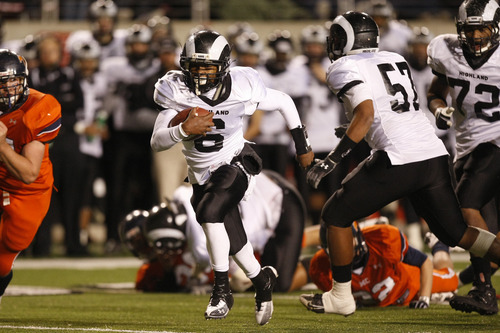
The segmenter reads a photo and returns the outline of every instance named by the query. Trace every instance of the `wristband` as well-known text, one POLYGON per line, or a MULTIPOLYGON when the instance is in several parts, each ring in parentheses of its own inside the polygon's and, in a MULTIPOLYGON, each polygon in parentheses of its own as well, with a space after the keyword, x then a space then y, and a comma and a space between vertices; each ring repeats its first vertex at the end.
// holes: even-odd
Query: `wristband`
POLYGON ((185 132, 182 127, 183 123, 182 121, 179 125, 179 130, 182 137, 183 138, 187 138, 189 135, 185 133, 185 132))
POLYGON ((312 149, 309 143, 308 137, 306 129, 304 125, 298 127, 291 130, 290 131, 291 134, 295 144, 296 154, 298 155, 302 155, 307 153, 311 151, 312 149))
POLYGON ((342 138, 337 146, 328 156, 329 159, 336 163, 339 163, 344 157, 348 155, 357 144, 357 143, 353 141, 349 138, 347 134, 345 134, 342 138))

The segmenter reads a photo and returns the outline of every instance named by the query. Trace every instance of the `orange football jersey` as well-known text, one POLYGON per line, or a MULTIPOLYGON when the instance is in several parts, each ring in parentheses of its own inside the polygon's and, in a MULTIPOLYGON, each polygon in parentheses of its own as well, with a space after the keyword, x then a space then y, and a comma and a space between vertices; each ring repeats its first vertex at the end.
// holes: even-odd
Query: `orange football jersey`
MULTIPOLYGON (((7 141, 16 152, 20 154, 24 146, 28 143, 35 140, 44 143, 49 143, 57 137, 61 124, 61 108, 59 103, 53 96, 42 93, 34 89, 30 89, 30 93, 26 101, 19 109, 1 116, 0 119, 8 128, 7 141)), ((38 177, 32 184, 26 184, 11 175, 3 163, 0 163, 0 188, 5 191, 18 194, 45 191, 53 185, 52 165, 49 159, 49 145, 46 145, 45 152, 38 177)))

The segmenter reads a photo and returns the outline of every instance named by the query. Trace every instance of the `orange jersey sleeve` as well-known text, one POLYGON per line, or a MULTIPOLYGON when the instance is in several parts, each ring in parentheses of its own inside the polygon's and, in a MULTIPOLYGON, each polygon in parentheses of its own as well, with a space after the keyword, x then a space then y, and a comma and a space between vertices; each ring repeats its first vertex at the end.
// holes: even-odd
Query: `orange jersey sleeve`
MULTIPOLYGON (((8 127, 7 141, 16 152, 20 155, 25 145, 33 141, 39 141, 43 143, 49 143, 54 140, 57 136, 61 126, 61 108, 59 103, 53 96, 30 89, 30 95, 24 104, 18 109, 4 115, 0 116, 0 120, 8 127)), ((15 193, 45 191, 53 185, 52 165, 49 159, 49 150, 47 144, 42 162, 38 178, 32 184, 25 184, 10 174, 4 164, 0 162, 0 188, 8 192, 15 193)))

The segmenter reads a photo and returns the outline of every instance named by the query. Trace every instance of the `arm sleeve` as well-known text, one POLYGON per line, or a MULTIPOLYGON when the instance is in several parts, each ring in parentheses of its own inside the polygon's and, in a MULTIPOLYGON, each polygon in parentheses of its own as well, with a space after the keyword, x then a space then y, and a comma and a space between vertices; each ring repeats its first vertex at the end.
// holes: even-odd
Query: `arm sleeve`
POLYGON ((184 138, 186 137, 181 128, 182 123, 178 125, 173 127, 169 127, 168 125, 171 119, 175 116, 177 112, 171 109, 168 109, 161 112, 158 116, 155 123, 150 143, 153 150, 157 152, 169 149, 184 138))
POLYGON ((427 255, 420 251, 410 246, 406 254, 403 259, 403 262, 410 265, 414 266, 421 267, 427 258, 427 255))
POLYGON ((289 129, 293 129, 301 126, 301 121, 296 107, 291 97, 283 92, 269 88, 266 89, 267 92, 266 96, 258 105, 257 109, 264 111, 275 111, 277 110, 281 113, 285 120, 289 129))

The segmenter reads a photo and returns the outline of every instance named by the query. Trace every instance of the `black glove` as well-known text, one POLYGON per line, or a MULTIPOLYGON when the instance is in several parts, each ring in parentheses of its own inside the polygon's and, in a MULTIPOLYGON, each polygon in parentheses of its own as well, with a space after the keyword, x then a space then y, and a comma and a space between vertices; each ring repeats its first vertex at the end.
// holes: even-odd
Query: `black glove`
POLYGON ((418 300, 411 301, 409 305, 409 308, 414 309, 425 309, 429 307, 429 297, 425 296, 420 296, 418 300))
POLYGON ((345 123, 335 128, 335 136, 339 138, 342 138, 345 134, 346 133, 348 126, 349 128, 350 123, 345 123))
POLYGON ((445 130, 451 127, 452 126, 452 122, 451 118, 453 113, 456 110, 452 107, 441 107, 436 109, 435 113, 436 121, 436 126, 440 129, 445 130))
POLYGON ((328 157, 323 160, 316 159, 314 160, 315 164, 307 173, 306 177, 308 182, 313 188, 317 189, 318 186, 321 180, 333 170, 337 164, 328 157))

